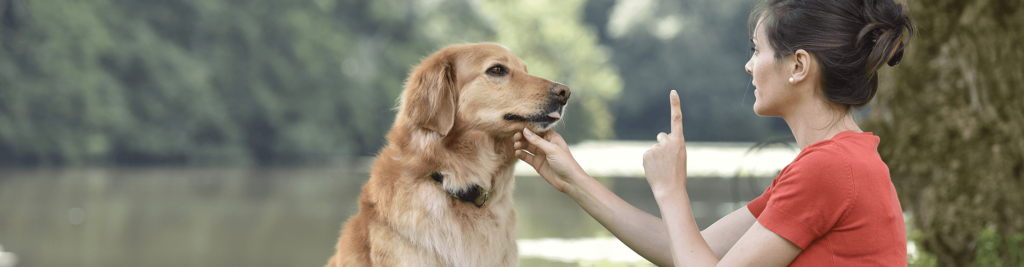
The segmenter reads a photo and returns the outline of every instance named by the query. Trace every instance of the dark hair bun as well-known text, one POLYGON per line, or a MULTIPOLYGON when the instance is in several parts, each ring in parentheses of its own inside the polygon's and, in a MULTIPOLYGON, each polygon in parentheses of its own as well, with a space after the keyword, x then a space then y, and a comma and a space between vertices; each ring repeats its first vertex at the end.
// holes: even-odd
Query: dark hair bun
MULTIPOLYGON (((881 67, 882 63, 891 61, 896 54, 902 55, 902 40, 904 29, 907 29, 912 36, 913 32, 912 24, 908 15, 908 10, 905 6, 894 3, 892 0, 867 0, 863 15, 869 22, 859 33, 857 39, 858 46, 870 42, 872 49, 868 57, 868 69, 865 77, 872 75, 881 67)), ((897 58, 895 62, 889 65, 893 66, 900 61, 897 58)))
POLYGON ((823 94, 828 101, 856 108, 862 108, 870 102, 877 89, 877 71, 884 64, 894 65, 900 61, 906 44, 903 40, 905 28, 912 38, 914 28, 906 7, 891 0, 767 0, 757 5, 751 15, 750 25, 754 26, 764 13, 764 29, 769 44, 776 52, 775 57, 781 59, 802 49, 814 55, 822 70, 823 94))

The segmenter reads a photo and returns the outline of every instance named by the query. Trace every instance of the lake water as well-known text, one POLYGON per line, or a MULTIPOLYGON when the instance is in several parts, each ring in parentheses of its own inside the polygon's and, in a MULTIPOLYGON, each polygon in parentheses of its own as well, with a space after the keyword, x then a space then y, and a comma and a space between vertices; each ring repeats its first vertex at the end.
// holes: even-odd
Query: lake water
MULTIPOLYGON (((332 253, 342 223, 357 211, 356 201, 368 175, 360 164, 341 163, 328 167, 276 168, 106 168, 0 169, 0 244, 19 258, 17 266, 322 266, 332 253)), ((518 216, 518 236, 522 266, 645 266, 650 265, 630 251, 570 199, 536 176, 518 176, 514 197, 518 216)), ((694 177, 687 183, 697 223, 702 228, 759 195, 770 182, 770 178, 730 178, 694 177)), ((646 180, 634 177, 604 177, 598 179, 627 202, 658 216, 658 208, 646 180)))

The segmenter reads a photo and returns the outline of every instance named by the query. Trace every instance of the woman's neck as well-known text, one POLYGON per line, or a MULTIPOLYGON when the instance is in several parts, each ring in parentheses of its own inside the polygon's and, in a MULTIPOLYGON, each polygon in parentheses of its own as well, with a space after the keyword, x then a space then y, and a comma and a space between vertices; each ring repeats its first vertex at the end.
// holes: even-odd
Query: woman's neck
POLYGON ((863 132, 856 124, 850 113, 845 110, 845 106, 819 102, 818 103, 796 107, 789 113, 793 114, 781 116, 790 127, 794 135, 796 141, 801 150, 809 145, 822 140, 830 139, 840 132, 846 131, 863 132))

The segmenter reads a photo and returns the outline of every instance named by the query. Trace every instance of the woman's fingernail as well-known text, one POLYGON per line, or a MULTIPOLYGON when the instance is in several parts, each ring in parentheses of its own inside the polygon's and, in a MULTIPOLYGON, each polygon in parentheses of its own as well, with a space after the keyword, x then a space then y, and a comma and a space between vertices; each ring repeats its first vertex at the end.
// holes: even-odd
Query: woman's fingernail
POLYGON ((532 136, 533 133, 528 129, 526 128, 524 128, 524 132, 523 130, 524 135, 528 136, 532 136))

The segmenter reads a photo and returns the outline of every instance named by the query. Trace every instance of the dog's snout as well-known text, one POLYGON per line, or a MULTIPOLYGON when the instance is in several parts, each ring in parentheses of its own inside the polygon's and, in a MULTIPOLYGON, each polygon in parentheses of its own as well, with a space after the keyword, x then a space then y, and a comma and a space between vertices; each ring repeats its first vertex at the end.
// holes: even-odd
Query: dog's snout
POLYGON ((554 83, 550 88, 551 93, 555 96, 560 104, 565 105, 571 94, 571 90, 566 86, 558 83, 554 83))

